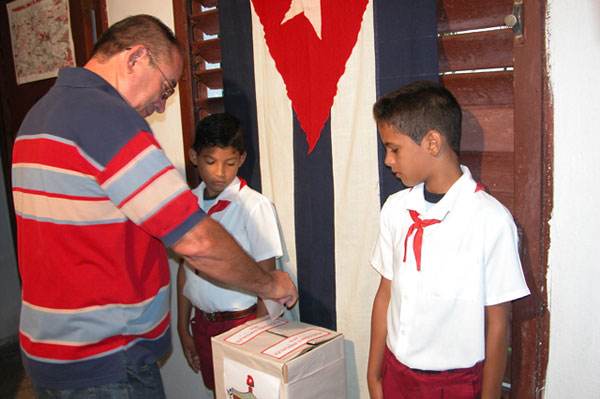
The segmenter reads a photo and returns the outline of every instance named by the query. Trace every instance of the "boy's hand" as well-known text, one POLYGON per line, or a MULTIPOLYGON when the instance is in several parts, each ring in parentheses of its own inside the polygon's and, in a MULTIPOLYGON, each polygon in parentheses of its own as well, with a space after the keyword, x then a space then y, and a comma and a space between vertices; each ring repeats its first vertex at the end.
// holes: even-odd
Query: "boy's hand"
POLYGON ((382 399, 384 398, 382 388, 382 382, 381 378, 377 379, 374 379, 368 378, 369 399, 382 399))
POLYGON ((189 365, 195 373, 198 373, 200 369, 200 363, 198 354, 197 354, 193 338, 189 333, 180 333, 180 339, 184 355, 189 365))

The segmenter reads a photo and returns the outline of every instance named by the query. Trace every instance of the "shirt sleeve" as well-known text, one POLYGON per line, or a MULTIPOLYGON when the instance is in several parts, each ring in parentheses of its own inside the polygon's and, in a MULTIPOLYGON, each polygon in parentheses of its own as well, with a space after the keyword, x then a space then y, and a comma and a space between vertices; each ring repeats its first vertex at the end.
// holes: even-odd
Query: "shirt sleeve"
POLYGON ((281 257, 283 253, 278 221, 274 207, 266 197, 262 197, 250 211, 246 229, 251 250, 252 255, 257 262, 271 258, 277 258, 281 257))
POLYGON ((485 269, 484 273, 485 283, 484 299, 485 307, 517 299, 525 296, 530 293, 524 278, 518 248, 518 237, 517 230, 511 215, 508 211, 503 209, 505 211, 486 219, 484 232, 486 236, 485 243, 485 269))
POLYGON ((385 278, 392 281, 393 275, 393 263, 394 253, 392 225, 390 218, 390 214, 389 210, 391 206, 388 199, 381 210, 379 235, 375 243, 369 263, 376 270, 385 278))
POLYGON ((152 134, 141 130, 119 150, 98 176, 99 183, 112 201, 127 218, 151 235, 160 239, 169 247, 206 216, 198 206, 197 199, 189 189, 184 179, 168 160, 152 134))

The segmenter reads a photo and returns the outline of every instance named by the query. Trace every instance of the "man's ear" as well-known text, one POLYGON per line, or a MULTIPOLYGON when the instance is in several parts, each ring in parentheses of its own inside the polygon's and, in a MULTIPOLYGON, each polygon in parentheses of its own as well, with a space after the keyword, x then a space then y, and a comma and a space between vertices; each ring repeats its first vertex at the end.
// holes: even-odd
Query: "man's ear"
POLYGON ((134 67, 138 64, 141 59, 147 55, 147 50, 145 46, 141 45, 135 45, 130 49, 126 50, 127 52, 126 56, 127 64, 127 69, 128 73, 133 73, 134 67))
POLYGON ((195 166, 197 166, 197 162, 198 162, 197 158, 198 156, 197 152, 192 148, 191 147, 188 151, 188 154, 190 162, 195 166))
POLYGON ((240 160, 239 167, 241 167, 245 161, 246 157, 246 155, 247 155, 245 151, 240 155, 240 160))
POLYGON ((430 130, 425 135, 422 142, 425 146, 425 150, 432 156, 437 157, 441 152, 443 144, 443 139, 442 135, 439 131, 435 130, 430 130))

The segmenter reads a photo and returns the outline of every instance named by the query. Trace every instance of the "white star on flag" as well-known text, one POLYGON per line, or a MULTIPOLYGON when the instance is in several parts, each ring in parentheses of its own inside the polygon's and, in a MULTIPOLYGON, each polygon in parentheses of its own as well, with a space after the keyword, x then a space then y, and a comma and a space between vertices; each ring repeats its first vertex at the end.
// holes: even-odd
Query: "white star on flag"
POLYGON ((299 14, 303 12, 305 16, 311 24, 319 39, 321 39, 321 5, 320 0, 292 0, 290 7, 281 23, 281 25, 290 20, 299 14))

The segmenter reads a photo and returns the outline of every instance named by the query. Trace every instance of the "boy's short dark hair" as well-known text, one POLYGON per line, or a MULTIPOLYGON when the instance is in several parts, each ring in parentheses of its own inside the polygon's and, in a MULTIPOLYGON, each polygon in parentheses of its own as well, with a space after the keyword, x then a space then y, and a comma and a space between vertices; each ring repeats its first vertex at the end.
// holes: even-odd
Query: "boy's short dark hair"
POLYGON ((372 108, 375 121, 379 124, 383 123, 394 127, 397 131, 410 137, 419 145, 426 133, 431 130, 436 130, 444 136, 453 150, 458 154, 460 145, 462 113, 460 106, 452 94, 442 85, 429 81, 416 81, 378 99, 372 108))
POLYGON ((197 125, 195 133, 195 139, 193 145, 193 149, 199 154, 203 148, 212 147, 222 147, 220 148, 232 147, 242 154, 245 152, 243 129, 240 121, 233 116, 227 113, 216 113, 208 116, 202 119, 197 125))

